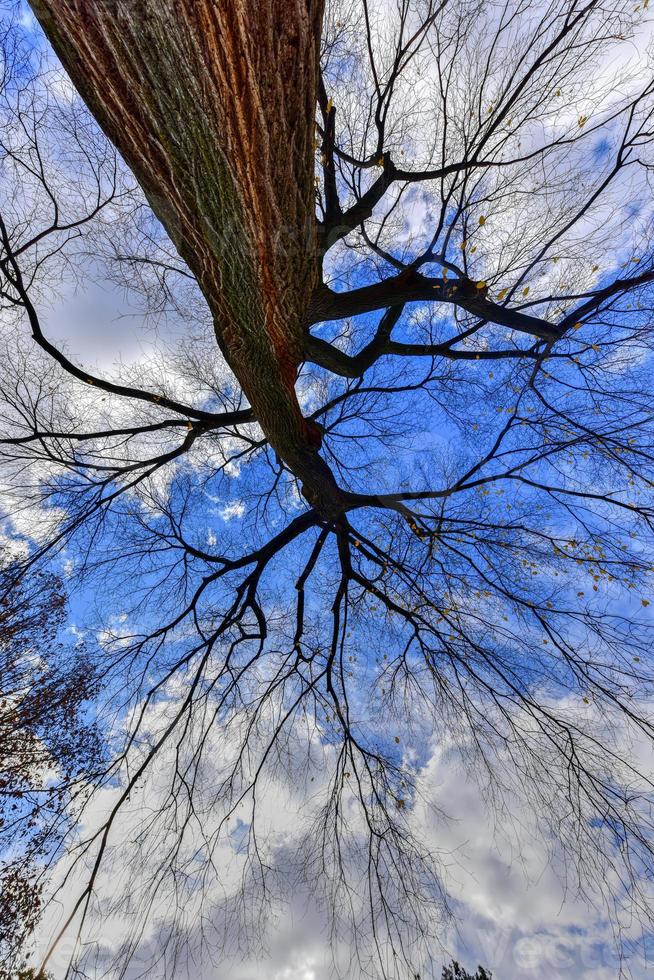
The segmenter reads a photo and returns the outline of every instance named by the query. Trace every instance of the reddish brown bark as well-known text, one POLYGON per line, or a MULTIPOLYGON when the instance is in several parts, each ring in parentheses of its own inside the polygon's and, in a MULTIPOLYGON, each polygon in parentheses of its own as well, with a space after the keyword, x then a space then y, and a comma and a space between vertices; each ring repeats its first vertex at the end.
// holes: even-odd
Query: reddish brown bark
POLYGON ((323 0, 38 0, 32 0, 35 13, 77 88, 140 182, 154 210, 198 280, 214 316, 217 339, 273 448, 303 482, 306 495, 324 510, 333 510, 338 491, 329 470, 316 452, 320 441, 315 427, 303 419, 294 389, 309 299, 318 281, 313 186, 314 119, 323 0))

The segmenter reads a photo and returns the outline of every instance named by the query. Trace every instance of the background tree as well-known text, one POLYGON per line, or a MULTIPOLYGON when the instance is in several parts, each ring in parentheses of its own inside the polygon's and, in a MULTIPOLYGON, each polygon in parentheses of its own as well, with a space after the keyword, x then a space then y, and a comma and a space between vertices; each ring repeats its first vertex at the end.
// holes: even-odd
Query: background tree
POLYGON ((492 980, 492 974, 488 973, 483 967, 479 966, 474 976, 461 967, 458 962, 454 960, 450 965, 443 968, 442 980, 492 980))
POLYGON ((445 874, 422 832, 439 808, 425 781, 426 747, 436 743, 479 781, 506 825, 525 801, 565 880, 611 913, 620 945, 625 914, 651 922, 652 780, 643 753, 651 750, 652 397, 652 71, 645 43, 649 8, 632 2, 480 3, 473 0, 318 4, 34 0, 32 7, 108 141, 6 3, 2 72, 0 292, 8 344, 3 366, 3 472, 13 533, 34 539, 22 576, 65 567, 103 647, 90 661, 103 686, 94 710, 108 742, 108 758, 85 773, 84 793, 64 801, 52 820, 70 820, 66 861, 53 872, 53 890, 68 903, 51 943, 79 934, 75 969, 106 967, 93 918, 126 912, 125 937, 112 968, 120 975, 156 921, 156 969, 175 974, 183 946, 224 945, 225 936, 203 910, 219 907, 245 943, 289 880, 310 886, 330 910, 335 939, 348 938, 361 971, 411 977, 435 955, 450 911, 445 874), (140 297, 161 328, 158 356, 111 370, 89 369, 46 329, 54 282, 112 280, 140 297), (280 784, 297 813, 293 848, 264 805, 280 784), (235 832, 240 890, 221 896, 227 842, 235 832), (122 861, 131 869, 125 892, 105 875, 122 861))
POLYGON ((97 692, 97 682, 82 645, 69 646, 61 635, 66 621, 66 604, 59 579, 38 571, 25 583, 17 582, 18 562, 0 567, 0 848, 4 858, 0 864, 0 976, 9 980, 18 974, 29 936, 41 912, 45 862, 56 856, 65 828, 65 814, 72 798, 80 792, 80 773, 89 774, 100 760, 102 745, 94 725, 84 716, 84 706, 97 692))

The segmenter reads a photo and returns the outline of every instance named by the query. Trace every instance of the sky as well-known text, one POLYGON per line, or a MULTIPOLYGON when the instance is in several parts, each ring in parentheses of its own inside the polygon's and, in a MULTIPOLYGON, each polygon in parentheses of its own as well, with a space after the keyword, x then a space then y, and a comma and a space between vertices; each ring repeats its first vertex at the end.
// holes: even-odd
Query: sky
MULTIPOLYGON (((411 810, 410 824, 440 860, 454 917, 444 922, 424 973, 439 976, 440 965, 453 956, 472 969, 479 963, 492 970, 496 980, 614 980, 620 971, 608 914, 575 892, 564 872, 566 858, 555 841, 546 840, 520 792, 519 778, 508 786, 502 805, 493 817, 485 786, 474 781, 465 760, 465 745, 438 738, 419 727, 413 741, 402 731, 401 758, 416 771, 422 799, 411 810)), ((149 370, 162 349, 166 384, 182 393, 190 384, 178 351, 186 345, 184 311, 175 310, 155 319, 142 316, 142 296, 108 279, 106 266, 78 252, 85 271, 82 281, 72 281, 58 265, 61 280, 43 305, 47 334, 73 353, 78 362, 108 375, 149 370)), ((331 941, 316 879, 310 875, 308 882, 295 881, 275 906, 273 916, 260 933, 253 922, 260 950, 221 953, 214 962, 177 962, 173 968, 177 980, 329 980, 336 964, 346 970, 355 946, 349 935, 331 941)), ((231 543, 252 532, 244 503, 260 470, 234 466, 227 476, 212 483, 199 459, 191 457, 189 471, 202 477, 194 529, 210 547, 231 535, 231 543)), ((328 784, 292 781, 285 772, 270 780, 260 806, 260 818, 270 834, 271 852, 283 874, 310 831, 315 796, 328 784)), ((156 799, 166 790, 166 755, 158 770, 135 791, 120 826, 121 849, 115 851, 111 873, 98 888, 109 904, 133 886, 136 867, 146 876, 157 847, 166 848, 166 839, 131 847, 156 799)), ((152 615, 131 610, 134 589, 142 583, 114 578, 106 595, 98 594, 96 582, 75 587, 71 602, 70 636, 84 635, 101 645, 139 628, 138 615, 152 615)), ((438 428, 427 414, 414 425, 411 439, 395 447, 391 458, 379 449, 376 470, 390 488, 429 462, 444 467, 458 440, 457 430, 443 419, 438 428)), ((218 849, 219 871, 204 902, 210 931, 239 893, 244 864, 242 842, 247 820, 234 816, 218 849)), ((107 965, 126 937, 129 921, 104 909, 93 921, 100 955, 94 977, 113 976, 107 965)), ((126 975, 136 980, 170 920, 169 899, 157 901, 126 975)), ((39 542, 45 515, 31 504, 18 513, 5 504, 5 533, 33 546, 39 542)), ((622 922, 627 941, 643 939, 642 947, 625 964, 637 980, 652 970, 652 936, 640 937, 633 922, 622 922)), ((406 213, 405 236, 419 235, 429 217, 429 203, 416 194, 406 213)), ((93 828, 116 800, 117 786, 102 788, 85 816, 85 828, 93 828)), ((221 729, 213 731, 209 763, 218 775, 233 746, 221 729)), ((47 911, 42 930, 43 943, 55 928, 72 890, 65 889, 47 911)), ((631 742, 629 733, 618 733, 632 757, 639 757, 645 772, 652 763, 646 745, 631 742)), ((293 553, 280 573, 278 608, 283 609, 284 591, 292 587, 293 562, 298 558, 293 553)), ((64 972, 71 945, 65 938, 50 962, 57 980, 64 972)), ((185 925, 191 950, 198 950, 196 907, 190 904, 185 925)), ((22 6, 23 23, 35 46, 47 50, 28 9, 22 6)), ((71 579, 80 559, 74 545, 57 558, 71 579)), ((288 770, 301 766, 304 751, 299 731, 292 740, 288 770)), ((482 391, 490 404, 508 382, 503 375, 482 391)), ((75 97, 61 79, 51 89, 62 104, 75 97)), ((367 705, 366 723, 375 731, 388 725, 367 705)), ((163 721, 168 705, 164 704, 149 718, 153 733, 163 721)), ((334 747, 322 736, 314 747, 328 759, 334 747)), ((302 395, 307 406, 320 395, 308 382, 302 395)), ((216 357, 216 378, 228 385, 229 373, 216 357)), ((408 336, 420 327, 421 310, 404 327, 408 336)), ((110 523, 101 544, 110 554, 112 529, 110 523)), ((621 239, 611 259, 614 265, 623 259, 621 239)), ((638 42, 645 47, 653 35, 650 24, 638 42)), ((206 828, 212 819, 209 796, 204 802, 206 828)), ((103 413, 107 408, 89 400, 89 412, 103 413)), ((158 489, 172 498, 177 491, 164 482, 158 489)), ((408 397, 403 409, 408 416, 416 409, 408 397)), ((387 636, 375 636, 374 643, 393 645, 387 636)), ((117 419, 126 410, 111 403, 117 419)), ((56 875, 64 875, 67 865, 63 858, 56 875)), ((614 61, 606 66, 607 76, 617 68, 614 61)), ((586 270, 587 282, 600 277, 586 270)), ((333 271, 336 280, 340 267, 336 258, 333 271)))
MULTIPOLYGON (((455 918, 441 930, 442 950, 433 950, 436 968, 452 955, 471 968, 480 963, 504 980, 547 980, 573 978, 611 980, 620 972, 607 917, 564 888, 557 865, 561 856, 544 845, 517 794, 500 820, 489 820, 489 809, 479 789, 464 775, 465 767, 456 746, 431 745, 420 781, 426 796, 453 816, 449 821, 435 818, 426 807, 416 814, 429 845, 439 854, 446 869, 455 918)), ((176 965, 175 978, 200 977, 204 980, 327 980, 333 976, 334 959, 344 968, 351 951, 347 942, 331 945, 326 934, 326 920, 309 883, 276 907, 258 955, 220 954, 216 963, 195 960, 187 967, 182 961, 176 965)), ((273 821, 281 861, 298 838, 298 819, 308 802, 296 789, 268 787, 264 803, 265 817, 273 821), (280 828, 279 807, 288 814, 280 828)), ((221 889, 238 888, 239 859, 234 841, 238 828, 235 820, 231 834, 221 852, 221 889)), ((124 933, 124 920, 103 915, 96 931, 104 952, 110 957, 124 933)), ((161 933, 151 925, 126 976, 136 977, 158 945, 161 933)), ((121 858, 106 886, 113 895, 132 885, 131 872, 135 859, 121 858)), ((153 789, 146 786, 120 830, 126 838, 139 825, 145 798, 150 806, 153 789)), ((652 963, 641 954, 630 958, 629 967, 636 978, 648 976, 652 963)), ((52 963, 65 962, 69 949, 65 941, 52 963)))

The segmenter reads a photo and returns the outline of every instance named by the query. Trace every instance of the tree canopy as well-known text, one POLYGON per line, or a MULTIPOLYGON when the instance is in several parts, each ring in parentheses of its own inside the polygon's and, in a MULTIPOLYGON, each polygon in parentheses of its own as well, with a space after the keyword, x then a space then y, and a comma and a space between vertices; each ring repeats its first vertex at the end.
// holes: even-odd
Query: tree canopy
MULTIPOLYGON (((652 194, 654 85, 648 0, 506 0, 229 0, 31 0, 50 49, 20 4, 4 0, 0 73, 0 466, 5 534, 28 549, 11 566, 12 593, 36 596, 33 616, 46 616, 38 591, 63 581, 77 603, 68 618, 86 646, 54 645, 47 689, 54 715, 48 741, 27 717, 19 726, 52 763, 45 785, 21 786, 21 848, 4 854, 5 874, 41 882, 60 916, 48 919, 42 968, 124 971, 147 948, 155 975, 178 975, 183 955, 257 941, 266 917, 291 889, 322 901, 335 951, 346 942, 353 974, 405 978, 440 973, 452 903, 446 856, 432 843, 452 812, 427 777, 434 753, 446 754, 480 790, 503 831, 527 823, 568 887, 605 911, 623 956, 631 950, 634 921, 652 927, 652 621, 654 255, 652 194), (142 322, 141 349, 100 357, 84 345, 100 312, 99 287, 142 322), (69 694, 93 731, 73 747, 69 694), (81 329, 71 328, 74 299, 88 296, 81 329), (122 938, 110 951, 100 933, 108 921, 122 938)), ((26 641, 9 636, 12 664, 38 645, 28 624, 26 641)))

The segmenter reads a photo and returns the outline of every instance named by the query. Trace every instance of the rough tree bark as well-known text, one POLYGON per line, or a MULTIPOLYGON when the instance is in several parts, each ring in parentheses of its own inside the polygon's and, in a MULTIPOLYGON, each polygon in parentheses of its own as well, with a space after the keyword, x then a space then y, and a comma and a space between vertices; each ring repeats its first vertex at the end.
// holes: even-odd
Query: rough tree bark
POLYGON ((301 356, 308 304, 319 279, 313 184, 313 147, 323 0, 32 0, 31 6, 79 92, 135 174, 155 212, 199 283, 214 317, 217 340, 273 448, 301 481, 307 498, 324 513, 337 514, 346 499, 319 453, 320 430, 302 416, 294 388, 301 356))

